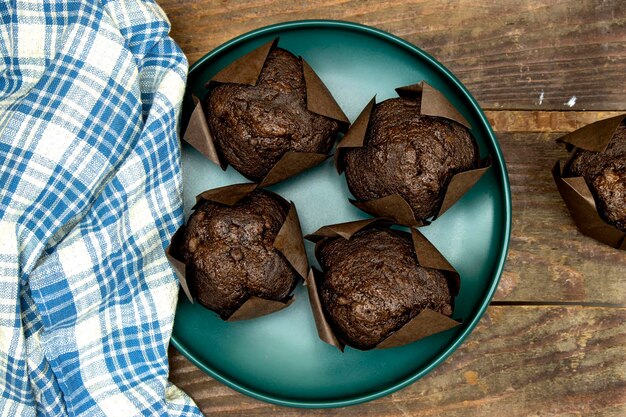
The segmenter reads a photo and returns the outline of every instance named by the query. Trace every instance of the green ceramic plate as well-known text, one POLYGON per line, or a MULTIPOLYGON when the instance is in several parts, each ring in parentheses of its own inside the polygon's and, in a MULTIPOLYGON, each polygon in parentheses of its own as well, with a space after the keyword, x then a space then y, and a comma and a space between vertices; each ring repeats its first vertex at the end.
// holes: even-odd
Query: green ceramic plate
MULTIPOLYGON (((464 321, 462 326, 403 347, 364 352, 348 348, 342 353, 318 339, 305 288, 297 287, 295 304, 280 312, 254 320, 227 324, 210 311, 180 298, 171 342, 181 353, 214 378, 243 393, 268 402, 294 407, 334 407, 350 405, 384 396, 409 384, 425 375, 452 353, 475 327, 495 291, 507 253, 510 230, 511 202, 506 168, 496 139, 479 106, 462 84, 441 64, 418 48, 399 38, 372 28, 339 21, 301 21, 280 24, 259 29, 227 42, 200 59, 190 70, 182 123, 184 129, 192 108, 191 93, 204 98, 203 83, 233 60, 278 36, 280 46, 305 57, 328 87, 352 122, 374 94, 380 100, 395 96, 394 88, 424 80, 443 92, 472 125, 483 156, 491 154, 494 167, 452 208, 423 231, 461 274, 462 284, 453 316, 464 321)), ((271 188, 297 205, 304 233, 309 233, 323 225, 366 218, 365 214, 348 203, 349 192, 344 179, 336 173, 329 159, 321 165, 271 188)), ((185 215, 189 215, 196 194, 206 189, 247 181, 230 167, 225 173, 185 144, 182 148, 185 215)), ((307 242, 310 258, 312 246, 307 242)))

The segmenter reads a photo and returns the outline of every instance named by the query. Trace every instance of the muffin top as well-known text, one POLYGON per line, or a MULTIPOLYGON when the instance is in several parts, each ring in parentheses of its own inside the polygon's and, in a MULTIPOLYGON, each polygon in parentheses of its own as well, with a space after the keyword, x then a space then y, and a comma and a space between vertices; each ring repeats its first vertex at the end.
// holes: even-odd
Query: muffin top
POLYGON ((617 129, 604 152, 594 152, 577 148, 572 158, 564 169, 564 176, 583 176, 594 198, 599 214, 603 220, 626 233, 626 126, 623 122, 617 129))
POLYGON ((224 84, 214 83, 206 98, 207 120, 222 157, 244 176, 254 181, 261 181, 287 151, 319 153, 327 153, 331 150, 335 136, 339 129, 339 124, 336 120, 308 111, 306 101, 306 89, 301 60, 282 48, 273 48, 267 57, 256 86, 228 83, 224 84))
POLYGON ((479 164, 479 153, 478 146, 468 129, 455 121, 440 117, 420 115, 420 100, 411 98, 393 98, 382 102, 373 109, 364 141, 364 146, 359 148, 344 148, 341 157, 350 191, 361 202, 380 198, 397 193, 404 198, 412 209, 416 220, 425 220, 436 214, 442 205, 446 190, 453 176, 460 172, 477 168, 479 164))
POLYGON ((297 277, 294 269, 279 251, 273 247, 273 243, 287 216, 289 209, 288 203, 274 194, 263 190, 255 190, 231 207, 211 201, 206 201, 194 211, 189 220, 185 233, 183 250, 186 266, 192 289, 199 303, 216 312, 225 320, 251 296, 280 301, 287 298, 295 286, 297 277))
POLYGON ((318 259, 324 271, 324 277, 320 287, 320 298, 330 323, 339 337, 349 345, 364 350, 373 348, 408 322, 426 308, 433 310, 448 316, 452 314, 452 297, 447 277, 439 270, 421 267, 417 260, 410 235, 383 229, 372 229, 359 230, 349 240, 339 237, 331 238, 321 242, 317 252, 318 259))

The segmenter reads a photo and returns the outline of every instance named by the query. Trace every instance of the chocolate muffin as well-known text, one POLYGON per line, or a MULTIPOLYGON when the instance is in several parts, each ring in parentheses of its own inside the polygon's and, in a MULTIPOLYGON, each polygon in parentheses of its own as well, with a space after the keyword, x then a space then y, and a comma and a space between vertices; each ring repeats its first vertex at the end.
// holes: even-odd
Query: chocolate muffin
POLYGON ((288 298, 297 281, 297 273, 279 251, 273 247, 273 243, 287 216, 289 209, 288 203, 277 195, 263 190, 255 190, 231 207, 211 201, 207 201, 195 210, 189 220, 185 233, 183 249, 187 275, 191 283, 191 289, 200 304, 218 313, 225 320, 234 312, 251 296, 256 296, 264 299, 282 301, 288 298))
POLYGON ((583 176, 594 198, 598 212, 602 219, 620 230, 626 233, 626 126, 623 122, 617 129, 604 152, 597 152, 589 151, 578 148, 564 170, 564 177, 583 176))
POLYGON ((426 308, 451 316, 453 307, 453 300, 447 277, 441 271, 422 267, 418 263, 410 235, 381 229, 365 229, 354 234, 349 241, 339 237, 323 241, 318 248, 317 257, 325 273, 320 286, 320 298, 329 321, 337 334, 345 343, 362 350, 371 349, 399 329, 426 308))
POLYGON ((393 98, 382 102, 373 109, 364 141, 364 146, 359 148, 347 148, 342 151, 341 162, 343 166, 350 191, 360 202, 376 199, 397 193, 404 198, 412 209, 416 220, 425 220, 438 213, 450 181, 455 174, 478 167, 480 159, 478 145, 467 128, 456 122, 445 118, 420 115, 420 100, 411 98, 393 98))
POLYGON ((257 182, 262 180, 287 151, 316 153, 327 153, 331 150, 335 136, 339 129, 339 124, 336 120, 308 111, 306 103, 306 87, 301 60, 283 48, 273 48, 268 55, 256 86, 229 83, 223 84, 213 83, 205 101, 209 126, 221 156, 237 170, 249 179, 257 182))

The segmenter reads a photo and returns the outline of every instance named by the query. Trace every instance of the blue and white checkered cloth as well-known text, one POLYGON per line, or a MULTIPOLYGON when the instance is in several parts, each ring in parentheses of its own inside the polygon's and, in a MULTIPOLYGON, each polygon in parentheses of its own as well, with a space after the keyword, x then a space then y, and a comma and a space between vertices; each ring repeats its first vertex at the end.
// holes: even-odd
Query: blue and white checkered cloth
POLYGON ((164 244, 182 221, 180 159, 177 125, 188 65, 179 47, 168 37, 169 21, 154 1, 128 0, 0 0, 0 416, 201 416, 199 410, 187 396, 168 382, 167 348, 170 337, 178 291, 178 283, 163 254, 164 244))

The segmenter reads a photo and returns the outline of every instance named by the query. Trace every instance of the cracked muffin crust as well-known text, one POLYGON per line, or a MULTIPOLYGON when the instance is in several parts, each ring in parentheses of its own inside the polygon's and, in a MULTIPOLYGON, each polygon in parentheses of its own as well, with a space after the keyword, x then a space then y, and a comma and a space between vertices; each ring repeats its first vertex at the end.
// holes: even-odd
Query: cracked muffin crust
POLYGON ((193 212, 186 228, 183 248, 188 277, 190 278, 192 290, 200 304, 218 313, 223 319, 227 319, 251 296, 280 301, 286 300, 297 282, 297 273, 279 251, 273 247, 273 243, 289 212, 289 206, 286 201, 274 194, 263 190, 256 190, 231 207, 210 201, 205 202, 193 212))
POLYGON ((205 101, 207 113, 207 120, 221 156, 232 166, 250 180, 260 182, 287 151, 326 153, 330 152, 340 125, 336 120, 308 111, 306 103, 306 86, 300 59, 284 49, 274 47, 269 54, 260 75, 256 86, 229 83, 213 85, 205 101))
POLYGON ((355 233, 349 241, 339 237, 324 240, 318 248, 317 257, 324 271, 324 277, 320 287, 320 298, 325 312, 335 331, 343 341, 352 346, 364 350, 371 349, 399 329, 426 308, 451 317, 453 306, 453 301, 448 279, 441 271, 419 266, 410 235, 379 229, 366 229, 355 233))
POLYGON ((375 106, 372 112, 364 141, 364 146, 359 148, 346 148, 342 153, 342 162, 350 191, 361 202, 380 198, 397 193, 403 197, 412 209, 416 220, 425 220, 436 214, 442 205, 446 190, 453 176, 457 173, 477 168, 480 160, 478 145, 467 128, 457 122, 440 117, 419 115, 420 101, 412 98, 392 98, 384 101, 375 106))

